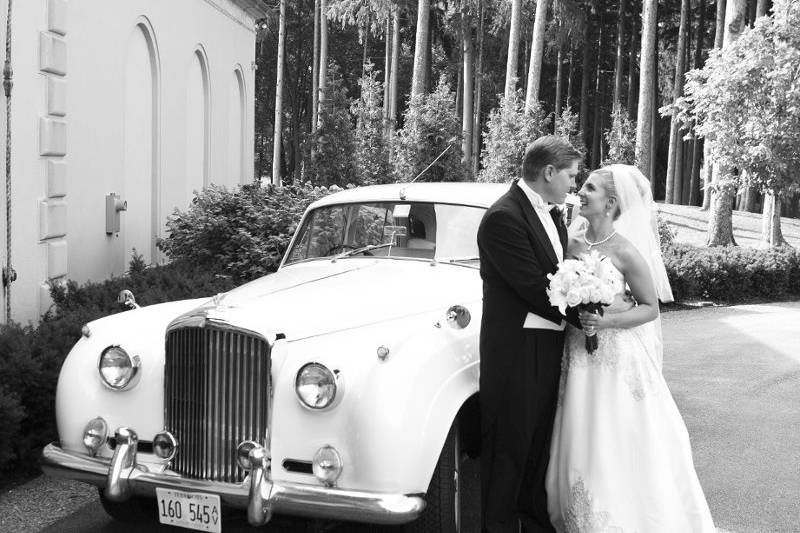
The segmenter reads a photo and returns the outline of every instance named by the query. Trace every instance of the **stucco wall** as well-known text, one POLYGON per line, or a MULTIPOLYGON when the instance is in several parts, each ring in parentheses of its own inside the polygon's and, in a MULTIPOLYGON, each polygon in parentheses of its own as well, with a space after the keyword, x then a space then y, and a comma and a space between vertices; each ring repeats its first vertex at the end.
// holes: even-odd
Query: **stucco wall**
POLYGON ((253 179, 254 18, 230 0, 142 0, 121 2, 102 0, 26 0, 14 3, 13 42, 15 88, 12 127, 14 137, 13 258, 19 279, 12 285, 13 319, 34 321, 49 304, 46 288, 47 279, 101 280, 125 272, 134 247, 150 262, 162 261, 155 249, 155 239, 164 235, 164 222, 175 207, 185 208, 194 190, 211 182, 233 186, 253 179), (115 192, 129 205, 120 215, 121 231, 106 234, 106 194, 115 192), (50 58, 40 59, 40 47, 55 47, 50 58))

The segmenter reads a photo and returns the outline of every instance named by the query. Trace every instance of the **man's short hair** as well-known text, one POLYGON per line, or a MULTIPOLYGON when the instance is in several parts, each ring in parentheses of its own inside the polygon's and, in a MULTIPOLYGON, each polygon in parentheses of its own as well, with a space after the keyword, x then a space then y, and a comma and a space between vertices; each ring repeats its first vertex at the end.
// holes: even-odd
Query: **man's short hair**
POLYGON ((567 139, 553 135, 547 135, 537 139, 527 147, 523 160, 522 173, 523 178, 528 181, 534 181, 538 179, 542 170, 548 165, 553 165, 558 171, 570 166, 576 160, 582 159, 581 153, 571 145, 567 139))

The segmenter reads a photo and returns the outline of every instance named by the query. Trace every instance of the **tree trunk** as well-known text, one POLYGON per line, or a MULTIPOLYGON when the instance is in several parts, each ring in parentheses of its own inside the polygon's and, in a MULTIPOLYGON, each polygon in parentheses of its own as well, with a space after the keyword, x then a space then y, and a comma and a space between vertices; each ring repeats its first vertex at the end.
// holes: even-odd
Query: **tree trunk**
POLYGON ((428 46, 429 29, 430 19, 430 0, 418 0, 418 11, 416 32, 411 98, 425 94, 425 82, 427 65, 425 63, 428 46))
POLYGON ((463 162, 467 170, 471 169, 472 144, 473 126, 473 79, 474 81, 473 61, 472 21, 467 2, 462 0, 461 28, 462 38, 463 72, 463 98, 462 121, 462 154, 463 162))
POLYGON ((653 183, 656 178, 650 173, 651 166, 653 143, 653 113, 654 107, 653 88, 656 83, 655 72, 656 63, 655 59, 658 0, 644 0, 642 16, 642 36, 640 58, 640 79, 637 129, 636 138, 636 162, 641 171, 649 175, 653 183))
MULTIPOLYGON (((670 122, 670 133, 665 194, 665 204, 681 203, 682 189, 682 132, 678 122, 673 118, 670 122)), ((685 62, 687 43, 687 34, 689 14, 691 7, 690 0, 682 0, 680 18, 679 33, 676 54, 676 62, 673 91, 673 104, 681 97, 683 92, 684 78, 686 67, 685 62)))
POLYGON ((570 45, 568 61, 569 66, 568 71, 567 85, 567 89, 565 101, 565 105, 568 109, 572 109, 573 82, 574 72, 574 51, 571 44, 570 45))
POLYGON ((392 47, 391 70, 390 80, 391 80, 389 117, 390 127, 393 132, 397 118, 397 110, 399 83, 399 65, 400 43, 400 10, 396 5, 393 10, 392 35, 392 47))
MULTIPOLYGON (((703 141, 694 136, 691 143, 692 163, 690 176, 688 205, 696 206, 699 205, 700 186, 700 170, 703 141)), ((694 61, 693 68, 698 69, 702 68, 702 55, 704 43, 705 29, 705 0, 700 0, 699 7, 700 11, 694 61)))
MULTIPOLYGON (((704 176, 704 190, 702 210, 709 210, 711 205, 711 200, 714 193, 713 187, 714 175, 714 166, 711 159, 710 144, 707 140, 704 144, 703 160, 704 176)), ((714 46, 715 50, 721 48, 723 44, 725 29, 724 23, 726 10, 726 0, 716 0, 716 7, 715 31, 714 46)))
POLYGON ((585 146, 589 146, 588 138, 589 110, 589 86, 591 82, 592 69, 590 68, 591 64, 591 24, 592 20, 590 12, 588 14, 584 31, 583 54, 581 66, 582 73, 581 82, 580 110, 579 115, 579 127, 585 146))
POLYGON ((561 114, 561 100, 563 80, 563 46, 559 46, 557 53, 556 85, 555 90, 554 105, 555 117, 554 124, 558 121, 561 114))
POLYGON ((622 92, 624 76, 624 58, 625 52, 624 48, 625 26, 625 15, 627 8, 627 0, 620 0, 619 5, 617 27, 617 43, 613 99, 613 105, 621 105, 622 97, 622 92))
POLYGON ((369 59, 369 53, 368 55, 369 48, 370 26, 370 18, 368 14, 366 19, 363 40, 362 67, 362 78, 366 71, 366 66, 369 59))
POLYGON ((782 202, 781 198, 768 192, 764 194, 764 203, 762 213, 762 234, 760 246, 765 248, 770 247, 784 246, 788 244, 782 235, 781 226, 781 220, 782 202))
MULTIPOLYGON (((755 213, 756 211, 756 203, 759 195, 756 187, 748 184, 743 191, 743 203, 742 208, 748 212, 755 213)), ((758 0, 757 5, 750 5, 753 9, 752 13, 755 19, 766 14, 767 5, 764 0, 758 0)), ((765 196, 762 214, 766 213, 767 199, 765 196)), ((753 26, 754 21, 751 21, 750 27, 753 26)), ((781 221, 778 218, 778 223, 781 221)), ((764 222, 766 225, 766 220, 764 222)))
POLYGON ((703 140, 695 137, 692 141, 692 161, 689 198, 688 204, 692 206, 697 206, 701 205, 700 198, 701 160, 701 156, 703 152, 703 140))
MULTIPOLYGON (((651 124, 651 138, 649 154, 650 156, 650 167, 647 175, 650 178, 652 191, 655 198, 655 185, 657 180, 656 173, 656 154, 658 146, 659 132, 659 116, 658 112, 659 104, 659 91, 658 82, 659 76, 658 49, 657 44, 653 50, 653 82, 651 86, 652 95, 651 116, 650 120, 651 124)), ((655 35, 656 44, 658 42, 657 18, 656 20, 655 35)))
POLYGON ((598 168, 602 162, 601 153, 602 138, 601 111, 603 99, 602 68, 601 70, 603 46, 603 17, 601 12, 598 27, 599 27, 597 45, 597 52, 595 74, 595 98, 593 106, 594 115, 592 129, 593 131, 591 149, 591 164, 592 168, 598 168))
POLYGON ((636 75, 636 54, 638 48, 637 38, 639 34, 637 30, 637 22, 638 18, 633 14, 631 22, 631 37, 629 63, 628 78, 627 108, 630 120, 637 121, 637 97, 638 93, 637 86, 638 77, 636 75))
POLYGON ((534 24, 532 37, 530 61, 528 71, 525 111, 528 113, 538 104, 544 48, 544 41, 546 26, 547 16, 550 0, 537 0, 534 24))
MULTIPOLYGON (((327 0, 320 0, 320 28, 319 83, 319 95, 318 106, 321 108, 325 99, 325 95, 327 83, 328 55, 328 36, 327 13, 327 0)), ((318 122, 319 120, 319 109, 318 111, 318 122)))
POLYGON ((520 40, 522 0, 512 0, 512 11, 509 32, 509 38, 506 67, 505 88, 504 94, 506 99, 510 98, 516 90, 517 80, 518 60, 520 40))
POLYGON ((315 0, 314 5, 314 25, 313 48, 312 73, 312 86, 311 90, 312 94, 311 131, 316 133, 318 122, 319 96, 319 81, 320 49, 320 0, 315 0))
MULTIPOLYGON (((711 202, 707 245, 714 246, 736 245, 732 228, 732 218, 733 204, 735 200, 736 182, 728 176, 731 171, 715 161, 714 178, 714 196, 711 202)), ((725 13, 723 48, 729 46, 743 33, 747 5, 746 0, 728 0, 725 13)))
POLYGON ((286 10, 286 0, 280 0, 279 15, 279 31, 278 46, 276 91, 273 145, 273 164, 271 184, 281 186, 281 158, 282 136, 282 122, 283 108, 282 103, 284 76, 285 56, 286 10))
POLYGON ((478 11, 479 15, 477 39, 478 39, 478 53, 475 77, 475 90, 473 120, 472 172, 473 180, 477 177, 479 169, 480 157, 481 120, 482 82, 484 43, 484 24, 485 16, 483 0, 478 0, 478 11))
POLYGON ((425 50, 424 62, 425 66, 424 72, 425 74, 424 84, 425 90, 424 89, 425 94, 429 94, 432 90, 432 79, 433 75, 432 66, 433 33, 433 26, 430 22, 430 17, 429 15, 428 28, 428 33, 427 44, 425 50))
POLYGON ((747 25, 751 28, 753 27, 755 22, 757 10, 757 0, 748 0, 747 11, 747 25))
POLYGON ((391 130, 390 114, 391 102, 391 81, 390 77, 392 56, 392 52, 391 48, 392 42, 392 25, 391 18, 387 18, 385 30, 385 44, 383 102, 383 123, 384 137, 388 137, 391 130))

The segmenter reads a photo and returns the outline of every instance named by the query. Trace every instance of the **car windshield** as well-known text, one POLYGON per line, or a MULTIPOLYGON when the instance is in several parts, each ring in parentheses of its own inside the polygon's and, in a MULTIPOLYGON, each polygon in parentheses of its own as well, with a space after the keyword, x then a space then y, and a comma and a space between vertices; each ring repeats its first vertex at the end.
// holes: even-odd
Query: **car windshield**
POLYGON ((409 258, 477 264, 478 252, 476 239, 478 226, 485 211, 480 207, 424 202, 377 202, 333 205, 318 208, 309 213, 298 233, 292 246, 287 255, 286 264, 317 258, 352 257, 376 257, 409 258))

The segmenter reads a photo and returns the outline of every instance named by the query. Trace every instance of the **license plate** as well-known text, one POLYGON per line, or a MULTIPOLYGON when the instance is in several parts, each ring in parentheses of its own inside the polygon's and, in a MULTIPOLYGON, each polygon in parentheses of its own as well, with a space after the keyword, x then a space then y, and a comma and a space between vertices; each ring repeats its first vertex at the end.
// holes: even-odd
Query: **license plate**
POLYGON ((200 493, 179 491, 161 488, 156 488, 157 503, 160 523, 202 531, 221 533, 221 510, 220 499, 219 495, 200 493))

